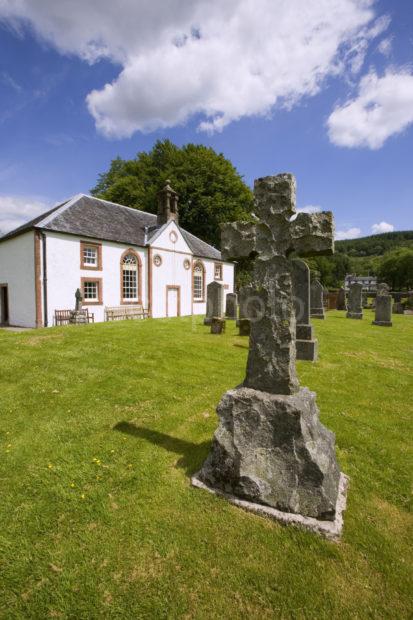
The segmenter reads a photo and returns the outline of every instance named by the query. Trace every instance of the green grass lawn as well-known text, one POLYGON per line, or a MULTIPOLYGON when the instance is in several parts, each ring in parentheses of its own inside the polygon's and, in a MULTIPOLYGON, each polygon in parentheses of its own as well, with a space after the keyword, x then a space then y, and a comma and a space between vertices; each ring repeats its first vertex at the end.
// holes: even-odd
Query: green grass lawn
POLYGON ((237 336, 234 324, 228 323, 226 336, 211 336, 201 320, 179 319, 115 323, 13 333, 0 331, 0 617, 5 619, 188 618, 412 618, 412 520, 411 511, 413 364, 413 316, 395 316, 393 329, 371 326, 372 312, 366 311, 364 321, 346 320, 343 313, 329 312, 325 321, 314 322, 321 350, 318 363, 298 362, 301 383, 317 392, 322 421, 336 433, 339 462, 351 480, 342 542, 337 544, 243 511, 218 498, 190 486, 190 475, 202 465, 217 423, 215 408, 223 392, 243 380, 248 340, 237 336))

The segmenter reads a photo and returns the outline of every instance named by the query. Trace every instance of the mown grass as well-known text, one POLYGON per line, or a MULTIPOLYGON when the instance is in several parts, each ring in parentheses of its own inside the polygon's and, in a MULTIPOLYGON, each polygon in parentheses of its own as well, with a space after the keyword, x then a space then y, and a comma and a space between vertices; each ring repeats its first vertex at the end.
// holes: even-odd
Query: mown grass
POLYGON ((242 381, 247 351, 247 339, 238 337, 232 323, 224 337, 210 335, 199 319, 175 319, 60 328, 19 333, 0 332, 0 618, 40 618, 406 618, 412 616, 412 518, 410 513, 412 456, 413 316, 394 316, 394 328, 372 327, 370 311, 362 321, 346 320, 343 313, 329 312, 326 321, 314 322, 321 349, 318 363, 298 362, 301 382, 317 392, 322 421, 336 433, 339 462, 351 479, 343 540, 338 545, 237 509, 220 499, 190 487, 189 476, 203 464, 217 422, 214 409, 222 393, 242 381))

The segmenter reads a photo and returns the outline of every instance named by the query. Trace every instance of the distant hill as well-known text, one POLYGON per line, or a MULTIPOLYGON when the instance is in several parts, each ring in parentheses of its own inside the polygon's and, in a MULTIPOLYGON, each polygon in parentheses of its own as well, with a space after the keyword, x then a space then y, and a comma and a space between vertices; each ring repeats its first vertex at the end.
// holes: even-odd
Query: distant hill
POLYGON ((349 240, 336 241, 335 246, 336 253, 345 254, 351 257, 381 256, 391 250, 401 247, 413 247, 413 230, 409 231, 399 231, 380 234, 349 240))

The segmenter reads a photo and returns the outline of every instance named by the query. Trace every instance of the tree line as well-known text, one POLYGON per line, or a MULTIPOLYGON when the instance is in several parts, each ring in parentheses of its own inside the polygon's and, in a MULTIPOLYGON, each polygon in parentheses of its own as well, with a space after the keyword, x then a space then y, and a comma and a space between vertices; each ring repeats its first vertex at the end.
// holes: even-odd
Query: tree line
MULTIPOLYGON (((140 151, 133 160, 118 157, 112 161, 108 170, 99 175, 98 182, 91 192, 94 196, 156 214, 157 208, 157 194, 168 178, 179 195, 179 222, 182 227, 215 247, 220 248, 220 223, 232 221, 250 219, 253 208, 253 193, 234 166, 224 155, 202 145, 189 144, 179 147, 168 140, 156 142, 149 152, 140 151)), ((336 242, 336 254, 329 257, 316 257, 307 260, 312 271, 328 289, 343 286, 345 275, 349 273, 360 275, 376 275, 396 290, 413 288, 413 230, 375 235, 359 239, 336 242)), ((237 264, 237 287, 242 286, 250 280, 251 261, 245 258, 237 264)))

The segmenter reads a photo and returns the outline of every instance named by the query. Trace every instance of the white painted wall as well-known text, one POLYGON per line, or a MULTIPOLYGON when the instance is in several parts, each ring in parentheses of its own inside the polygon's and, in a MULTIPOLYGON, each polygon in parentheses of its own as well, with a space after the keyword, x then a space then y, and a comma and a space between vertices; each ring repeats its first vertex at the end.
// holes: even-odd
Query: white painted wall
POLYGON ((0 284, 8 284, 9 308, 9 324, 14 326, 25 327, 35 327, 36 323, 35 292, 34 249, 34 232, 30 231, 12 239, 4 241, 0 243, 0 284))
POLYGON ((120 262, 123 252, 130 247, 138 253, 142 262, 142 301, 145 308, 148 304, 147 250, 139 247, 111 242, 102 241, 102 271, 80 269, 80 244, 81 240, 92 242, 94 240, 58 233, 47 232, 48 304, 48 324, 53 326, 54 313, 56 309, 70 309, 75 307, 75 290, 81 287, 81 278, 102 278, 103 284, 103 305, 84 304, 95 316, 95 322, 104 321, 104 306, 121 306, 120 262))
MULTIPOLYGON (((103 303, 99 305, 85 305, 95 316, 95 322, 104 321, 104 306, 121 306, 120 262, 122 253, 130 247, 138 253, 142 262, 142 300, 144 307, 148 307, 148 249, 69 235, 46 231, 48 326, 53 325, 55 310, 75 308, 75 290, 81 287, 81 278, 102 278, 103 303), (102 244, 102 271, 80 269, 80 244, 82 240, 102 244)), ((192 301, 192 263, 200 259, 204 265, 206 274, 205 287, 214 280, 214 260, 193 257, 185 240, 174 222, 170 222, 155 240, 151 248, 152 264, 152 317, 166 317, 167 286, 180 286, 180 316, 195 314, 206 314, 206 302, 200 303, 192 301), (157 253, 162 257, 162 264, 158 267, 153 264, 153 258, 157 253), (177 240, 174 244, 168 235, 173 231, 177 232, 177 240), (191 266, 188 270, 183 267, 186 259, 191 261, 191 266)), ((34 231, 25 234, 0 244, 0 284, 8 284, 10 323, 17 326, 35 327, 34 231)), ((227 286, 225 293, 234 291, 234 265, 230 263, 223 263, 223 284, 227 286)))
MULTIPOLYGON (((158 254, 162 259, 162 264, 158 267, 153 264, 152 269, 152 316, 156 318, 165 317, 167 313, 166 304, 168 286, 180 286, 180 305, 181 317, 193 314, 206 314, 206 302, 192 302, 192 263, 198 260, 202 262, 205 268, 205 292, 207 284, 214 280, 214 260, 193 257, 189 247, 175 223, 171 221, 166 228, 155 238, 151 238, 152 258, 158 254), (187 258, 192 262, 189 270, 184 269, 184 262, 187 258), (174 244, 170 238, 170 234, 173 230, 177 235, 177 240, 174 244)), ((223 275, 222 284, 228 287, 224 293, 234 292, 234 263, 223 263, 223 275)))

